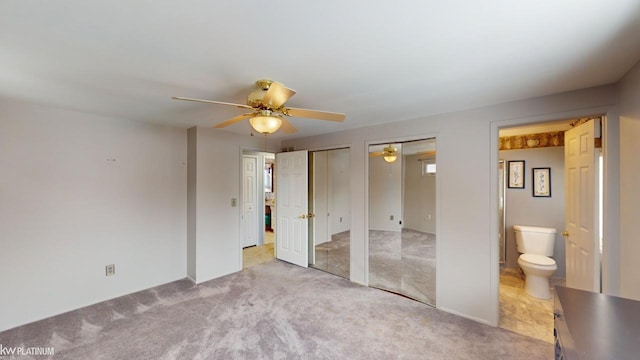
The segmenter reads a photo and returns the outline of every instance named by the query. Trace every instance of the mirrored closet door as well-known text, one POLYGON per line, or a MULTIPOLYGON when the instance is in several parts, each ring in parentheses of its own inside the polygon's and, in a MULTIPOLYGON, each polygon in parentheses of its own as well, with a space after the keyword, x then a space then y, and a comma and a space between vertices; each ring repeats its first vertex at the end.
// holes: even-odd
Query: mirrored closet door
POLYGON ((369 151, 369 286, 397 293, 435 306, 436 291, 436 139, 427 139, 412 142, 371 145, 369 151))
POLYGON ((309 263, 312 267, 349 279, 350 273, 350 152, 348 148, 310 152, 310 204, 312 217, 310 232, 310 246, 309 263))

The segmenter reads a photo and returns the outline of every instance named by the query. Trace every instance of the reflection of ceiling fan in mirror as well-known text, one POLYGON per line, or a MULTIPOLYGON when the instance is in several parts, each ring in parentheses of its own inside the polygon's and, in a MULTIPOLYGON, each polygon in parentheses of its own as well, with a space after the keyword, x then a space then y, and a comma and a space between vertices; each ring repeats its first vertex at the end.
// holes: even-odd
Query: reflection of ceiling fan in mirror
POLYGON ((256 83, 257 89, 251 92, 247 98, 247 105, 210 100, 206 100, 181 97, 173 97, 173 99, 208 103, 239 107, 237 108, 252 110, 249 112, 229 119, 214 126, 216 128, 222 128, 243 120, 248 119, 252 127, 258 132, 266 135, 273 133, 282 127, 284 133, 294 133, 298 131, 285 117, 299 117, 331 121, 340 122, 344 121, 346 114, 288 107, 284 107, 284 103, 296 93, 295 91, 286 87, 281 83, 269 80, 258 80, 256 83))
MULTIPOLYGON (((386 162, 391 163, 397 160, 398 154, 398 148, 392 146, 392 145, 388 145, 383 148, 383 151, 371 152, 370 157, 382 156, 386 162)), ((436 150, 430 150, 428 151, 424 151, 415 153, 419 160, 423 160, 430 159, 434 158, 436 154, 436 150)))
POLYGON ((418 157, 418 160, 425 160, 434 158, 436 154, 436 151, 434 150, 430 150, 432 151, 426 151, 417 153, 418 157))
POLYGON ((389 163, 396 161, 398 153, 398 149, 397 148, 390 145, 385 146, 382 151, 374 152, 370 152, 370 157, 383 156, 384 160, 389 163))

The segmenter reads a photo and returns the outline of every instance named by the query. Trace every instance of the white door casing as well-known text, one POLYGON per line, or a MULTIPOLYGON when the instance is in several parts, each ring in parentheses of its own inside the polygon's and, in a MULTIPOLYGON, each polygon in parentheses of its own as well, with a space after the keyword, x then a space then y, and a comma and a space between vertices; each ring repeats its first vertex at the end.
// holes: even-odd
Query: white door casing
POLYGON ((566 286, 574 288, 596 292, 600 292, 600 259, 598 235, 597 202, 596 161, 594 141, 595 135, 595 122, 591 120, 565 132, 565 230, 563 234, 565 241, 566 265, 566 286))
POLYGON ((308 153, 306 150, 276 154, 276 176, 278 187, 276 194, 277 231, 276 232, 276 255, 278 259, 289 262, 302 267, 308 268, 308 153))
POLYGON ((313 213, 315 216, 313 220, 313 244, 318 245, 330 241, 330 237, 328 229, 329 225, 328 214, 329 210, 328 195, 329 191, 328 176, 328 151, 313 152, 314 159, 313 168, 313 213))
POLYGON ((259 226, 258 195, 257 166, 258 160, 256 156, 243 156, 243 179, 242 192, 243 206, 242 211, 244 232, 243 247, 245 247, 257 245, 260 225, 259 226))

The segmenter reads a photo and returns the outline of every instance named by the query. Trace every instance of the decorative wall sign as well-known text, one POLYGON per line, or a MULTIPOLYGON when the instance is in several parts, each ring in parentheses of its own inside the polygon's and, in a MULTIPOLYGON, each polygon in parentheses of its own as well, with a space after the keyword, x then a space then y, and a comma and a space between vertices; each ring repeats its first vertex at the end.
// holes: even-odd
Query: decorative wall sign
POLYGON ((555 132, 550 132, 534 134, 511 136, 499 138, 499 150, 509 150, 526 149, 546 147, 564 146, 564 131, 557 131, 555 132))
POLYGON ((533 168, 532 171, 533 197, 551 197, 551 189, 550 168, 533 168))
POLYGON ((525 179, 524 175, 525 167, 525 160, 519 160, 517 161, 508 161, 508 188, 525 189, 525 179))

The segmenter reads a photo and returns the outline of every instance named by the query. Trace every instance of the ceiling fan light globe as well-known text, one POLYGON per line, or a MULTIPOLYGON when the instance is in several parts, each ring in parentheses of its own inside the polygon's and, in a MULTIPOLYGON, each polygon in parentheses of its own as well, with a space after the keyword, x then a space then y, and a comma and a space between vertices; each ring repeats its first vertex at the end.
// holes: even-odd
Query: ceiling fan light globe
POLYGON ((397 157, 396 155, 386 155, 383 157, 386 162, 391 163, 395 161, 396 161, 397 157))
POLYGON ((282 121, 279 117, 258 115, 250 119, 250 123, 254 130, 260 133, 265 134, 270 134, 275 132, 282 126, 282 121))

